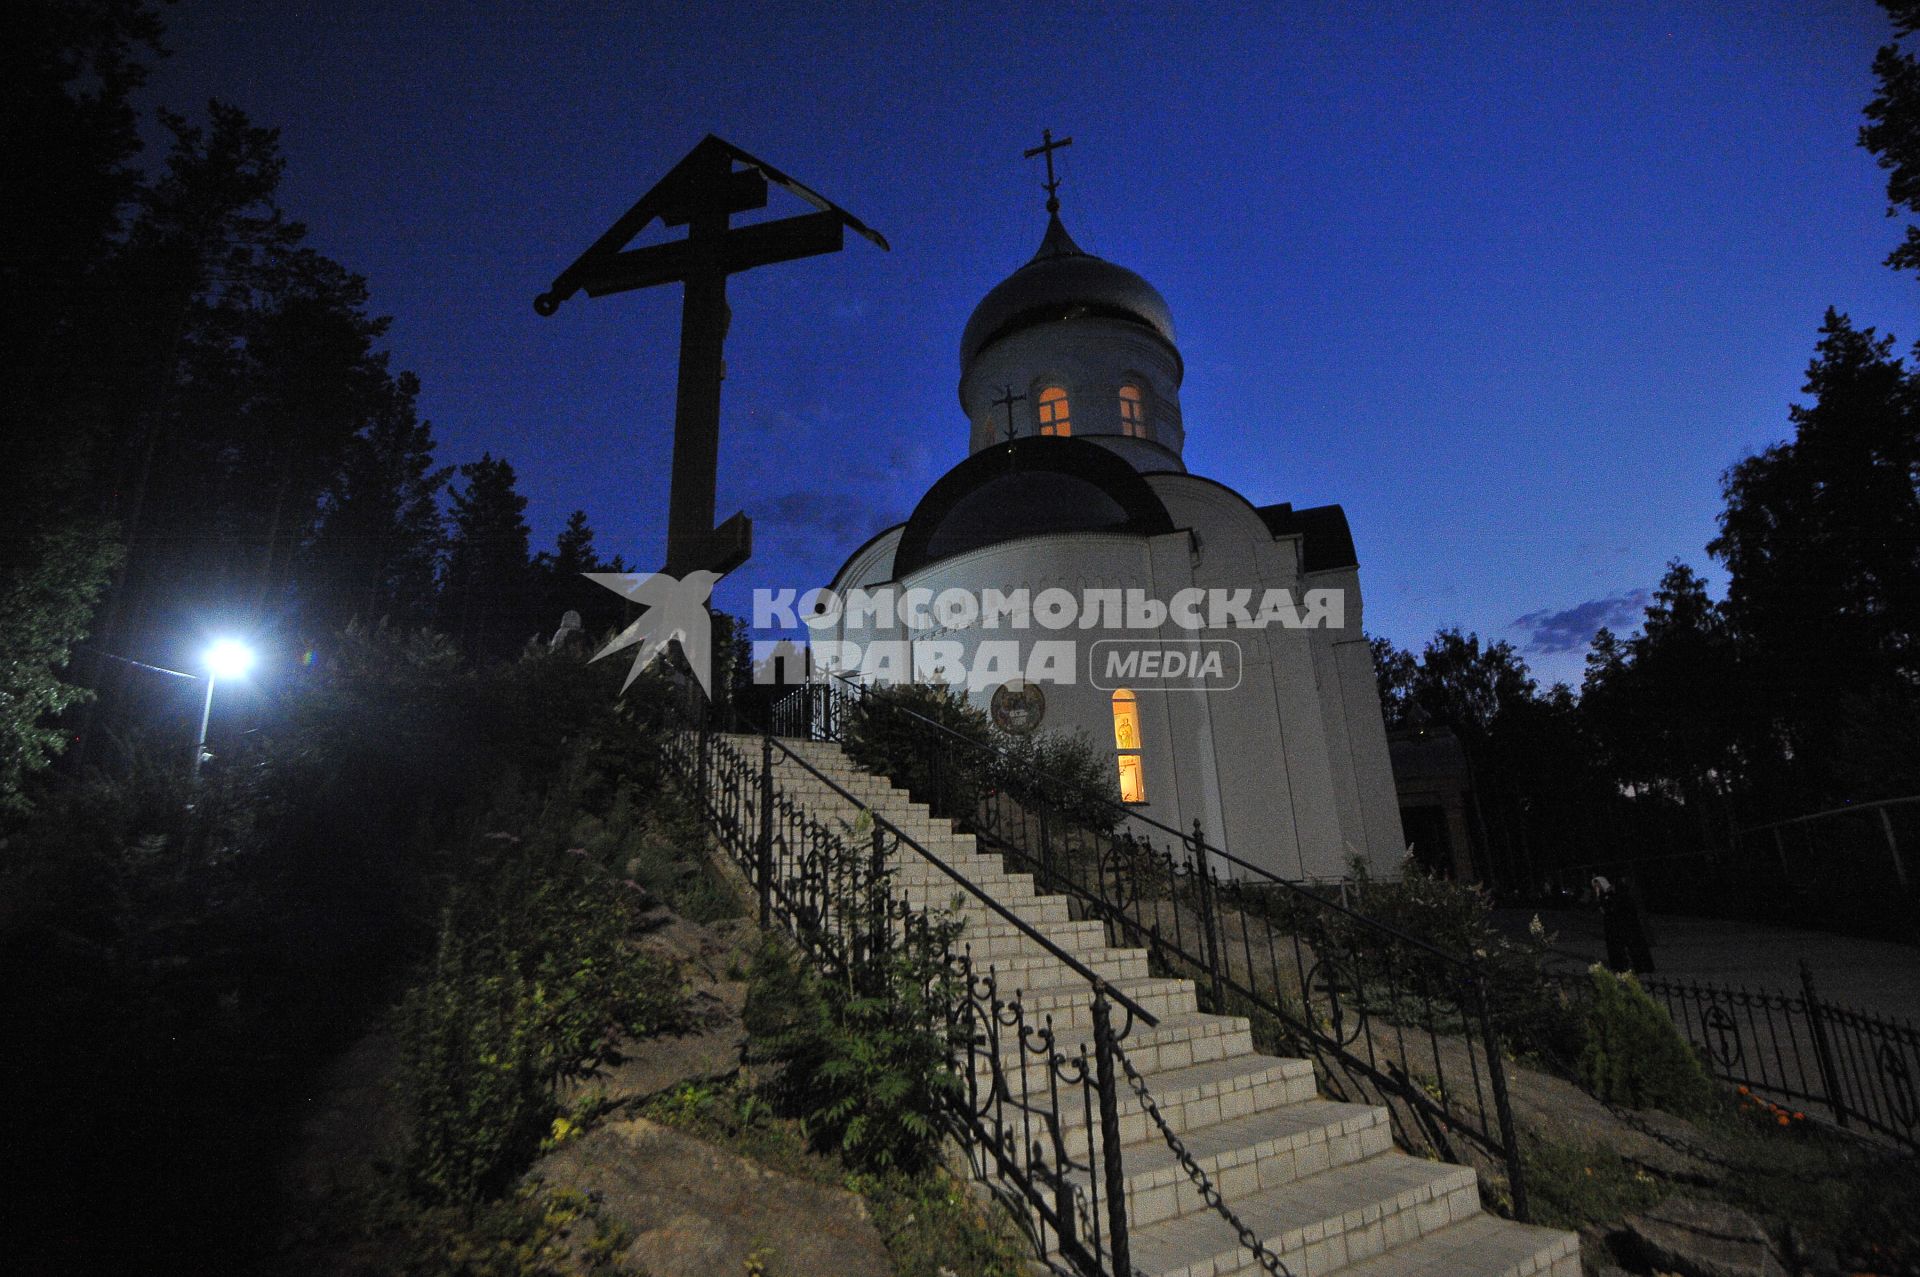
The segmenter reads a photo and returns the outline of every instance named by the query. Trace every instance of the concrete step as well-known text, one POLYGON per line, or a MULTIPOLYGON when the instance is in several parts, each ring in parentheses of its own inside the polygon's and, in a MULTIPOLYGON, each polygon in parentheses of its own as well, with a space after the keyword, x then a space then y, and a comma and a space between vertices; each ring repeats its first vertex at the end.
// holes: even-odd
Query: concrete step
MULTIPOLYGON (((1226 1199, 1235 1215, 1298 1277, 1320 1277, 1479 1214, 1476 1174, 1470 1169, 1389 1152, 1246 1195, 1226 1199)), ((1215 1277, 1260 1271, 1256 1260, 1211 1211, 1178 1216, 1130 1230, 1134 1265, 1154 1277, 1215 1277)))
MULTIPOLYGON (((981 862, 960 862, 942 857, 942 865, 964 875, 967 880, 997 896, 1002 889, 1024 896, 1033 894, 1033 879, 1031 874, 1012 872, 981 862)), ((953 875, 914 852, 909 858, 901 858, 888 866, 893 870, 892 880, 896 886, 928 884, 937 885, 953 883, 953 875)))
MULTIPOLYGON (((1085 977, 1070 968, 1056 956, 1036 948, 1033 952, 993 958, 985 964, 993 969, 1001 997, 1009 997, 1016 990, 1036 990, 1055 987, 1085 987, 1085 977)), ((1149 976, 1146 951, 1137 949, 1102 947, 1072 955, 1085 967, 1113 982, 1145 979, 1149 976)))
MULTIPOLYGON (((1253 1053, 1249 1023, 1246 1019, 1196 1011, 1165 1017, 1154 1027, 1137 1022, 1120 1043, 1127 1057, 1152 1085, 1152 1076, 1160 1072, 1253 1053)), ((1082 1043, 1092 1050, 1091 1027, 1056 1022, 1054 1029, 1056 1048, 1069 1056, 1077 1055, 1082 1043)))
MULTIPOLYGON (((1029 1023, 1040 1023, 1045 1016, 1051 1016, 1056 1029, 1068 1026, 1090 1029, 1092 993, 1085 983, 1077 980, 1072 983, 1031 989, 1020 1000, 1029 1023)), ((1112 986, 1158 1020, 1198 1011, 1194 983, 1186 979, 1149 977, 1113 982, 1112 986)), ((1112 1014, 1114 1028, 1117 1033, 1125 1029, 1128 1013, 1124 1007, 1115 1002, 1112 1014)))
POLYGON ((1480 1213, 1341 1269, 1341 1277, 1581 1277, 1578 1235, 1515 1223, 1480 1213))
MULTIPOLYGON (((1191 981, 1149 977, 1144 950, 1112 946, 1102 923, 1073 920, 1066 897, 1036 894, 1032 878, 881 778, 859 771, 833 742, 785 740, 802 764, 776 748, 774 782, 806 815, 839 832, 867 808, 905 836, 885 856, 900 897, 927 910, 953 905, 978 976, 992 969, 1000 997, 1018 1002, 1025 1025, 1053 1034, 1045 1057, 1024 1048, 1012 1028, 998 1026, 998 1080, 1017 1096, 1046 1096, 1053 1053, 1075 1060, 1091 1038, 1091 994, 1085 979, 1033 937, 1000 916, 926 858, 934 856, 1159 1019, 1129 1026, 1123 1046, 1170 1128, 1242 1220, 1300 1277, 1451 1277, 1579 1277, 1578 1237, 1510 1223, 1481 1213, 1473 1171, 1395 1153, 1386 1110, 1320 1099, 1310 1062, 1256 1055, 1246 1019, 1200 1013, 1191 981)), ((1260 1271, 1228 1227, 1201 1199, 1190 1177, 1123 1076, 1118 1099, 1122 1153, 1135 1265, 1155 1277, 1223 1277, 1260 1271)), ((1088 1155, 1087 1109, 1077 1084, 1060 1086, 1061 1137, 1075 1158, 1088 1155)), ((761 737, 738 735, 722 738, 756 766, 761 737)), ((972 1077, 976 1088, 995 1079, 993 1063, 981 1059, 972 1077)), ((1007 1120, 1033 1124, 1012 1108, 1007 1120)))
MULTIPOLYGON (((1136 1024, 1126 1036, 1124 1047, 1127 1059, 1147 1078, 1152 1092, 1154 1075, 1197 1064, 1254 1056, 1246 1021, 1199 1012, 1168 1017, 1155 1026, 1136 1024)), ((1054 1055, 1076 1060, 1084 1049, 1090 1056, 1095 1049, 1090 1026, 1058 1022, 1045 1015, 1025 1023, 1034 1030, 1023 1038, 1003 1025, 992 1053, 983 1052, 975 1059, 974 1072, 983 1079, 997 1071, 1011 1079, 1024 1070, 1027 1083, 1043 1081, 1054 1055)))
MULTIPOLYGON (((1072 921, 1067 898, 1058 896, 1030 897, 1001 902, 1008 912, 1040 930, 1054 924, 1063 924, 1072 921)), ((956 888, 964 897, 955 911, 962 921, 969 922, 975 919, 1001 920, 1002 915, 961 889, 956 888)), ((948 904, 948 896, 943 893, 934 898, 934 903, 942 908, 948 904)))
MULTIPOLYGON (((1315 1097, 1313 1071, 1309 1062, 1248 1054, 1166 1071, 1147 1078, 1149 1090, 1162 1117, 1178 1137, 1262 1109, 1300 1103, 1315 1097)), ((1122 1077, 1117 1107, 1122 1147, 1163 1139, 1158 1127, 1122 1077)), ((1062 1103, 1062 1135, 1075 1155, 1084 1157, 1087 1151, 1086 1113, 1076 1094, 1073 1104, 1062 1103)))
MULTIPOLYGON (((1297 1104, 1258 1111, 1186 1134, 1181 1140, 1190 1155, 1226 1199, 1232 1201, 1385 1153, 1392 1147, 1391 1123, 1386 1109, 1314 1098, 1297 1104)), ((1130 1219, 1138 1228, 1168 1219, 1209 1211, 1192 1179, 1162 1137, 1123 1149, 1130 1219)))
MULTIPOLYGON (((998 917, 976 918, 967 920, 956 947, 957 951, 972 954, 976 969, 981 969, 996 956, 1047 952, 1039 943, 998 917)), ((1061 949, 1076 956, 1107 946, 1105 926, 1097 921, 1052 922, 1036 929, 1061 949)))

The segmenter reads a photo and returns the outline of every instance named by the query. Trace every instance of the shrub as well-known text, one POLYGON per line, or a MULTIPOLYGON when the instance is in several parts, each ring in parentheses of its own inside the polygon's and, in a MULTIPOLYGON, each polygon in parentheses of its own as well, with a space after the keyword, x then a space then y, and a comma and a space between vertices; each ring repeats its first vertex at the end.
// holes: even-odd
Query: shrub
POLYGON ((836 1153, 855 1172, 920 1174, 935 1165, 947 1107, 960 1096, 960 1082, 951 1068, 948 1007, 957 995, 946 958, 952 930, 929 928, 881 956, 866 975, 850 971, 832 979, 816 974, 808 958, 775 941, 764 945, 756 961, 744 1016, 759 1061, 777 1064, 781 1070, 769 1090, 784 1112, 800 1117, 811 1144, 819 1151, 836 1153))
POLYGON ((991 736, 985 713, 944 685, 901 685, 869 689, 851 704, 842 742, 849 757, 863 770, 888 777, 941 815, 960 818, 974 813, 987 778, 989 753, 983 748, 991 736))
POLYGON ((1600 1100, 1636 1108, 1658 1108, 1684 1117, 1703 1115, 1717 1107, 1718 1093, 1694 1053, 1666 1013, 1630 974, 1616 974, 1597 964, 1590 969, 1592 996, 1585 1017, 1585 1045, 1580 1058, 1580 1078, 1600 1100))
MULTIPOLYGON (((1364 861, 1357 857, 1350 862, 1357 908, 1373 919, 1444 951, 1477 962, 1484 978, 1490 1020, 1497 1036, 1515 1051, 1530 1051, 1563 1071, 1570 1071, 1581 1048, 1582 1034, 1578 1014, 1568 1009, 1543 967, 1551 937, 1542 932, 1527 939, 1513 939, 1493 924, 1491 899, 1483 887, 1436 875, 1408 857, 1397 882, 1373 881, 1364 861)), ((1382 945, 1349 927, 1340 942, 1367 956, 1383 981, 1433 989, 1450 998, 1456 992, 1453 965, 1436 960, 1415 945, 1382 945)))
POLYGON ((627 947, 638 904, 637 894, 609 882, 583 851, 539 850, 510 839, 493 839, 490 870, 477 885, 457 894, 445 912, 429 978, 408 995, 401 1012, 402 1090, 413 1122, 407 1169, 414 1189, 431 1200, 466 1201, 500 1191, 537 1148, 553 1114, 555 1084, 595 1067, 622 1036, 647 1036, 678 1024, 681 999, 677 974, 627 947))
POLYGON ((992 759, 988 774, 989 783, 1030 809, 1044 809, 1080 829, 1103 835, 1112 833, 1123 815, 1112 752, 1100 748, 1084 730, 1076 729, 1070 733, 1039 732, 1023 736, 995 732, 992 742, 1002 753, 992 759))

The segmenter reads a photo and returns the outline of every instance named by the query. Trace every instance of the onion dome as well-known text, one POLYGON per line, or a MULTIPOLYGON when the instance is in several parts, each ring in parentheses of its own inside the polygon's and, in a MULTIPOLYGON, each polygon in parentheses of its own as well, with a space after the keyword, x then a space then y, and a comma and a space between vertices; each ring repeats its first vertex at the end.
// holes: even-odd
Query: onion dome
POLYGON ((1170 310, 1158 290, 1133 271, 1083 251, 1071 238, 1056 212, 1051 212, 1044 238, 1036 255, 986 294, 966 323, 961 342, 961 362, 963 371, 983 349, 1008 336, 1035 325, 1078 316, 1111 317, 1133 322, 1152 330, 1171 346, 1175 340, 1170 310))

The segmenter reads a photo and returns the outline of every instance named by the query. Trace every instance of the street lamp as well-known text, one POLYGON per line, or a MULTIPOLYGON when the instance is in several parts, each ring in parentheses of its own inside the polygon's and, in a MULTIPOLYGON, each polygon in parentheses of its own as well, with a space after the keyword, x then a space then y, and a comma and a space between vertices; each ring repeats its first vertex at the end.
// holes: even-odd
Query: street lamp
POLYGON ((221 679, 234 679, 244 676, 253 665, 255 658, 254 652, 244 644, 232 639, 224 639, 215 643, 205 654, 204 661, 208 670, 206 694, 193 759, 192 775, 197 779, 204 755, 215 683, 221 679))

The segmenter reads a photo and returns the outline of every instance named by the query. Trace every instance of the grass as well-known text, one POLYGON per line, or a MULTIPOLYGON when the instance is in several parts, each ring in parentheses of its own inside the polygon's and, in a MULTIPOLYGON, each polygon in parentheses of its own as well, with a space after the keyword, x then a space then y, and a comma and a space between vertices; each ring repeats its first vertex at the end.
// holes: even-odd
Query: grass
POLYGON ((778 1116, 762 1096, 757 1079, 744 1075, 716 1085, 684 1084, 645 1103, 640 1115, 696 1136, 781 1173, 817 1183, 841 1186, 864 1197, 870 1214, 900 1277, 1023 1277, 1030 1269, 1031 1251, 1013 1222, 997 1207, 983 1208, 966 1186, 942 1168, 914 1176, 848 1174, 837 1160, 812 1152, 800 1121, 778 1116))
POLYGON ((383 1273, 393 1277, 646 1277, 618 1260, 632 1239, 623 1226, 607 1219, 592 1200, 578 1191, 529 1185, 498 1199, 470 1206, 428 1206, 401 1191, 396 1181, 390 1179, 345 1195, 335 1204, 334 1217, 356 1221, 357 1235, 336 1241, 332 1251, 346 1271, 383 1273))
POLYGON ((1668 1194, 1667 1184, 1603 1146, 1565 1141, 1527 1139, 1523 1146, 1522 1161, 1526 1172, 1532 1223, 1573 1230, 1621 1218, 1652 1206, 1668 1194))

